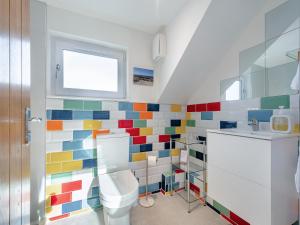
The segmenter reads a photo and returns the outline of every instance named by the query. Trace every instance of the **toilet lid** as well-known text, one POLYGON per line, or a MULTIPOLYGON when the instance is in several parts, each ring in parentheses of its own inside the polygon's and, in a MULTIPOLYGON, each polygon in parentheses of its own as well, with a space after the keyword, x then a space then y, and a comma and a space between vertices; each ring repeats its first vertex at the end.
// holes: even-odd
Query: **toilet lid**
POLYGON ((138 184, 137 180, 133 174, 130 170, 126 170, 122 171, 117 172, 100 175, 99 174, 100 194, 102 201, 111 202, 113 201, 116 202, 130 201, 134 198, 137 198, 138 192, 138 184))

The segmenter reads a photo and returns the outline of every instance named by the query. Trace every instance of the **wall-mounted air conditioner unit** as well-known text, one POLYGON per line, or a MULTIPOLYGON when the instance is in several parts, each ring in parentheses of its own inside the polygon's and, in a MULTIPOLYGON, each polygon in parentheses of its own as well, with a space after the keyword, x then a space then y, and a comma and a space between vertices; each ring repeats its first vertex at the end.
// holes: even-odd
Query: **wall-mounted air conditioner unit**
POLYGON ((153 58, 154 62, 158 62, 159 61, 166 56, 167 47, 166 38, 164 34, 160 33, 159 33, 155 35, 153 42, 153 58))

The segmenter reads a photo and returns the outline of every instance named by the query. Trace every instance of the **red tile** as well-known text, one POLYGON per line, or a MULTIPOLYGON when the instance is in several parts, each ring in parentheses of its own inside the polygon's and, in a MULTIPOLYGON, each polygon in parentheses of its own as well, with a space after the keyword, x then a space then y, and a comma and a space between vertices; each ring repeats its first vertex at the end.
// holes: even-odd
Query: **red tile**
POLYGON ((230 210, 230 219, 237 223, 239 225, 250 225, 250 223, 249 223, 232 212, 230 210))
POLYGON ((197 104, 196 107, 196 112, 205 112, 207 109, 207 104, 197 104))
POLYGON ((237 224, 229 218, 226 216, 222 214, 220 214, 221 216, 222 217, 226 220, 231 224, 234 225, 239 225, 237 224))
POLYGON ((176 174, 180 173, 184 173, 184 170, 180 169, 176 169, 175 172, 176 174))
POLYGON ((65 218, 69 217, 70 214, 68 213, 66 214, 65 214, 58 216, 49 218, 50 221, 53 221, 65 218))
POLYGON ((138 128, 128 128, 127 127, 126 132, 130 134, 130 136, 139 136, 140 134, 140 129, 138 128))
POLYGON ((207 106, 207 111, 220 111, 221 109, 221 103, 219 102, 215 102, 211 103, 208 103, 207 106))
POLYGON ((83 181, 79 180, 77 181, 76 181, 65 183, 62 184, 62 193, 75 191, 77 190, 81 190, 82 188, 82 182, 83 181))
POLYGON ((195 112, 196 110, 196 105, 187 105, 187 112, 195 112))
POLYGON ((51 196, 51 206, 55 205, 59 205, 64 203, 71 202, 72 200, 72 196, 70 191, 69 193, 65 193, 57 195, 55 195, 51 196))
POLYGON ((146 142, 146 136, 135 136, 137 137, 133 137, 133 144, 145 144, 146 142))
POLYGON ((118 123, 118 127, 121 128, 132 128, 133 126, 133 120, 119 120, 118 123))
POLYGON ((196 185, 195 185, 191 183, 190 184, 190 189, 196 193, 199 194, 200 192, 199 186, 198 188, 196 185))
POLYGON ((159 135, 159 142, 169 142, 170 140, 170 135, 159 135))

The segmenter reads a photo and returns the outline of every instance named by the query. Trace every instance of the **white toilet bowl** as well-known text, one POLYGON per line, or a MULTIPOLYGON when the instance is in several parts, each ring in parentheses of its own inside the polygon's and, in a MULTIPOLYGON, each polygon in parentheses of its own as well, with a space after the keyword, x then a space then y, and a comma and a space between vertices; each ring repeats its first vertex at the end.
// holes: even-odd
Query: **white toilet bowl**
POLYGON ((100 200, 103 206, 103 209, 105 225, 130 225, 130 211, 132 207, 136 204, 138 197, 138 183, 132 172, 129 170, 120 171, 101 175, 99 175, 100 191, 100 200))

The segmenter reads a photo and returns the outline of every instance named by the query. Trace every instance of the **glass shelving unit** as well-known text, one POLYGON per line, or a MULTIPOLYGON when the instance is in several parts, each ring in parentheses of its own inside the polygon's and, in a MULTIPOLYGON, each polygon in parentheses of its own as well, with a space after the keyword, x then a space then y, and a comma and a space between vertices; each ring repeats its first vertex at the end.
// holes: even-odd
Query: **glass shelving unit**
POLYGON ((206 165, 207 158, 206 147, 206 141, 199 140, 198 136, 190 136, 186 138, 174 139, 171 141, 176 143, 181 151, 183 150, 187 151, 187 158, 186 162, 182 162, 179 156, 179 162, 174 162, 171 156, 172 178, 175 174, 175 170, 178 169, 184 171, 184 190, 180 191, 173 191, 173 180, 171 179, 171 194, 176 193, 186 201, 188 205, 188 213, 192 212, 191 211, 191 204, 197 202, 202 205, 206 206, 206 174, 207 170, 206 165), (191 191, 190 184, 191 178, 196 179, 203 184, 203 188, 204 189, 200 190, 199 196, 193 195, 192 196, 191 191), (191 161, 190 153, 192 148, 194 151, 202 152, 203 156, 203 161, 200 165, 196 163, 191 161), (195 145, 198 150, 194 150, 195 145))

